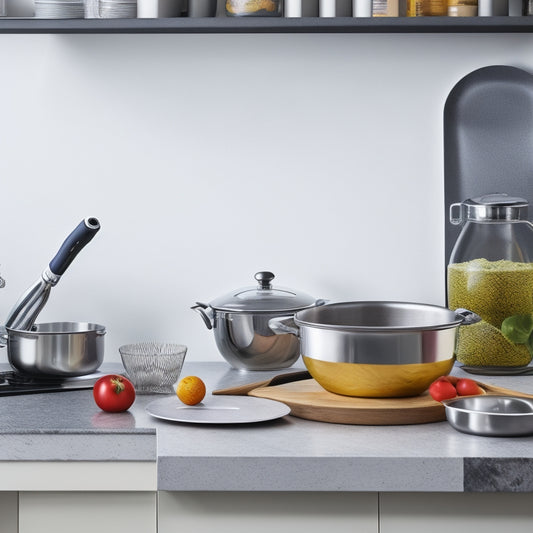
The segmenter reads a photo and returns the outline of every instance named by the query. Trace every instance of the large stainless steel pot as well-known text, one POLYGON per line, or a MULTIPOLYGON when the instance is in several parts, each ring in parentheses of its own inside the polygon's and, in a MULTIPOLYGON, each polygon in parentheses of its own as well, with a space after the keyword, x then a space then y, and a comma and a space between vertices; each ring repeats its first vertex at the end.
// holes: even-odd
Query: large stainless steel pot
POLYGON ((298 312, 293 317, 271 320, 270 325, 272 329, 283 334, 290 333, 300 336, 302 358, 312 377, 327 390, 341 395, 371 397, 396 397, 417 395, 425 391, 436 378, 449 373, 454 363, 454 352, 458 328, 479 321, 480 317, 467 310, 450 310, 444 307, 417 303, 376 301, 378 302, 348 302, 334 303, 298 312))
POLYGON ((216 299, 207 304, 198 302, 191 308, 201 315, 208 329, 213 330, 217 347, 228 363, 235 368, 249 370, 271 370, 289 367, 298 359, 300 352, 298 336, 290 332, 275 334, 269 326, 270 320, 277 317, 292 315, 298 311, 322 304, 326 301, 316 299, 304 293, 285 288, 271 286, 275 275, 270 272, 257 272, 254 278, 259 282, 256 286, 240 288, 216 299))
POLYGON ((8 359, 11 366, 16 370, 27 375, 68 377, 86 375, 94 372, 102 364, 104 356, 104 336, 106 332, 105 327, 97 324, 76 322, 57 322, 51 323, 34 324, 31 331, 7 329, 7 337, 8 359))

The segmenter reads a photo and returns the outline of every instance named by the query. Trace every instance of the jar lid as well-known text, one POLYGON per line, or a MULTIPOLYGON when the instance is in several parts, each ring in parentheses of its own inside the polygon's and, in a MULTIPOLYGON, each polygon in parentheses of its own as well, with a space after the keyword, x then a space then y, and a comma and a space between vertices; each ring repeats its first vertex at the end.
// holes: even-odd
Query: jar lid
POLYGON ((298 291, 282 287, 278 287, 274 288, 271 283, 275 276, 272 272, 263 271, 257 272, 254 276, 258 283, 256 286, 243 287, 213 300, 209 305, 216 310, 234 312, 294 312, 315 305, 316 299, 309 295, 298 291))
POLYGON ((522 198, 510 196, 505 193, 495 193, 481 196, 466 200, 460 203, 455 203, 450 206, 450 222, 456 226, 466 221, 499 221, 527 220, 528 212, 528 201, 522 198))

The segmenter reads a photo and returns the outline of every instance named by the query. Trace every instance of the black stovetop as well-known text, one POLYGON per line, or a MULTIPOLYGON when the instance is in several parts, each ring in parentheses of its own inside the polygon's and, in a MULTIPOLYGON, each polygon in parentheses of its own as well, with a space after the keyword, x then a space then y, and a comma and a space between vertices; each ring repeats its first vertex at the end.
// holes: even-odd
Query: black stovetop
POLYGON ((61 378, 52 376, 50 377, 36 377, 24 375, 13 371, 0 371, 0 395, 12 395, 51 392, 57 392, 66 390, 87 389, 91 389, 96 381, 105 374, 99 372, 82 376, 61 378))

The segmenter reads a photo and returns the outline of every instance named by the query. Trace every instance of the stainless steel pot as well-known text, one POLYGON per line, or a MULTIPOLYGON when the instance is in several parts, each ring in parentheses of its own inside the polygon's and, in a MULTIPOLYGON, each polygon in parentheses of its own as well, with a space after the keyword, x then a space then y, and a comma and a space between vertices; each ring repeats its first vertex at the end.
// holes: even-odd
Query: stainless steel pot
POLYGON ((40 278, 22 295, 9 314, 4 326, 0 326, 0 346, 7 346, 9 364, 18 372, 35 376, 79 376, 94 372, 102 364, 104 353, 103 337, 106 329, 98 324, 63 322, 44 324, 33 324, 47 302, 52 287, 56 285, 77 254, 90 242, 100 228, 100 222, 94 217, 88 217, 81 221, 65 240, 56 254, 42 273, 40 278))
POLYGON ((269 327, 283 334, 291 333, 300 337, 302 358, 311 375, 328 391, 350 396, 385 397, 415 396, 426 390, 433 380, 442 375, 448 374, 454 364, 454 351, 458 327, 479 321, 480 317, 467 310, 452 311, 444 307, 417 303, 379 302, 340 302, 298 312, 292 317, 272 320, 269 327))
POLYGON ((10 364, 15 370, 28 375, 37 376, 52 376, 69 377, 90 374, 99 368, 104 358, 104 336, 106 332, 105 327, 97 324, 76 322, 58 322, 52 323, 35 324, 31 331, 7 329, 7 339, 8 359, 10 364))
POLYGON ((238 369, 253 370, 269 370, 285 368, 293 365, 300 355, 299 337, 291 332, 275 334, 269 326, 270 320, 283 316, 291 315, 301 310, 324 304, 326 300, 318 300, 304 293, 285 288, 271 286, 275 275, 270 272, 259 272, 254 275, 259 285, 237 289, 206 304, 198 302, 191 308, 201 315, 208 329, 213 330, 217 347, 221 354, 231 366, 238 369))

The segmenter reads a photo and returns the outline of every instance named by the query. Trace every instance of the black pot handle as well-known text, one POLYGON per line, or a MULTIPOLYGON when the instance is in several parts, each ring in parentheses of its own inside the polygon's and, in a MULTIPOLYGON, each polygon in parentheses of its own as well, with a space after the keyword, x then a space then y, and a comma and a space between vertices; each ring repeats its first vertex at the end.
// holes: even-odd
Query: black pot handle
POLYGON ((52 273, 58 276, 62 275, 77 255, 93 238, 100 228, 100 222, 94 217, 89 217, 82 220, 79 224, 65 240, 59 250, 49 264, 49 268, 52 273))

